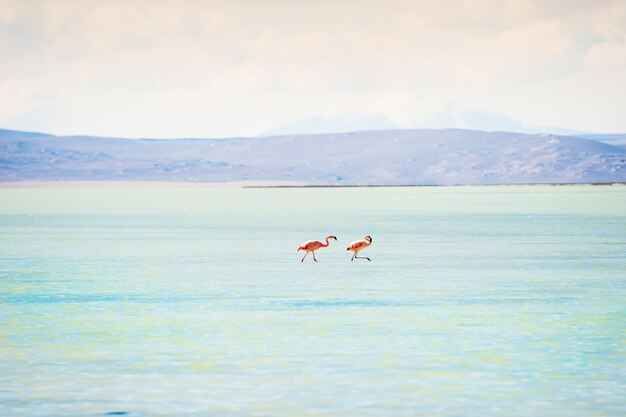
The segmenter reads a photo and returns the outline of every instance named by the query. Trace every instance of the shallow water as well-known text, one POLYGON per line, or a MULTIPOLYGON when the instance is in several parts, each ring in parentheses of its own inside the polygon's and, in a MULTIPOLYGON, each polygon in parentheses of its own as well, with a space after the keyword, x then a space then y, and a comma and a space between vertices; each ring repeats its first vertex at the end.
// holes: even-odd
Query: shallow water
POLYGON ((0 189, 0 414, 8 416, 95 416, 119 412, 131 416, 503 416, 625 416, 626 410, 626 186, 312 189, 0 189), (295 249, 304 241, 336 234, 340 241, 317 253, 318 263, 302 262, 295 249), (346 245, 368 233, 375 241, 362 254, 373 259, 351 262, 346 245))

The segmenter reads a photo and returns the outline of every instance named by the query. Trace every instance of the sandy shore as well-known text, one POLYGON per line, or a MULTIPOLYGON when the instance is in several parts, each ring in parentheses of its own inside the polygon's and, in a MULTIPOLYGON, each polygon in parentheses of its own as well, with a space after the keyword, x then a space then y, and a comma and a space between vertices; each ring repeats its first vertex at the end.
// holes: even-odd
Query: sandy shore
POLYGON ((114 189, 125 188, 286 188, 295 187, 318 188, 353 188, 358 187, 362 188, 385 187, 480 187, 503 186, 584 186, 588 185, 603 186, 626 186, 626 183, 544 183, 512 184, 465 184, 431 185, 420 184, 410 185, 358 185, 314 184, 296 181, 244 181, 222 182, 195 182, 173 181, 11 181, 0 182, 0 189, 41 188, 51 189, 58 188, 72 188, 81 189, 92 188, 103 189, 110 188, 114 189))

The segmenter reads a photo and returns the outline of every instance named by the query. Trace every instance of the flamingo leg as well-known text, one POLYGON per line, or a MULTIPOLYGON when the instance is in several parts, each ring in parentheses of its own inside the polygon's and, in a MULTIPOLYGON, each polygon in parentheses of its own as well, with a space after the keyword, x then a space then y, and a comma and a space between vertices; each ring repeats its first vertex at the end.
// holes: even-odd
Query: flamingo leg
POLYGON ((351 259, 351 263, 353 261, 356 255, 356 253, 357 252, 353 253, 353 255, 351 259))
POLYGON ((309 252, 306 252, 304 256, 301 261, 302 263, 306 257, 307 256, 309 252))
POLYGON ((366 260, 370 261, 372 260, 368 257, 360 257, 356 256, 356 253, 354 257, 357 259, 368 259, 366 260))
POLYGON ((313 252, 313 258, 315 262, 318 262, 315 257, 315 253, 313 250, 312 254, 313 252))

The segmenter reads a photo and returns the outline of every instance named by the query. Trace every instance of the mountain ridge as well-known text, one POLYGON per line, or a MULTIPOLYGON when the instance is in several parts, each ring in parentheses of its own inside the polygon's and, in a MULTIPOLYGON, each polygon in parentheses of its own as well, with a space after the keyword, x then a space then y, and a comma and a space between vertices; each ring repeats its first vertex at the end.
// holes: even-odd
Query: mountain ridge
POLYGON ((11 131, 0 131, 0 181, 77 181, 111 180, 116 181, 176 181, 211 182, 261 181, 297 182, 309 185, 416 185, 626 182, 626 149, 620 147, 583 138, 553 135, 532 135, 510 132, 488 132, 459 129, 406 129, 342 133, 211 139, 186 138, 176 139, 137 139, 78 136, 58 136, 11 131))

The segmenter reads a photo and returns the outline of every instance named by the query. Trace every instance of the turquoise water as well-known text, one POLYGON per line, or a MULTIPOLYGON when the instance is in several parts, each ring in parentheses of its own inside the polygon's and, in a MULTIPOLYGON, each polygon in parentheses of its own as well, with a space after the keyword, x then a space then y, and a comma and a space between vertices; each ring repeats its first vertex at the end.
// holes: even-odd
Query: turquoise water
POLYGON ((626 410, 626 186, 518 187, 481 187, 323 189, 0 189, 0 414, 4 416, 97 416, 115 412, 139 416, 624 416, 626 410), (332 233, 340 240, 317 253, 317 265, 295 250, 305 240, 323 238, 332 233), (373 259, 351 262, 346 245, 371 233, 374 243, 361 254, 373 259))

